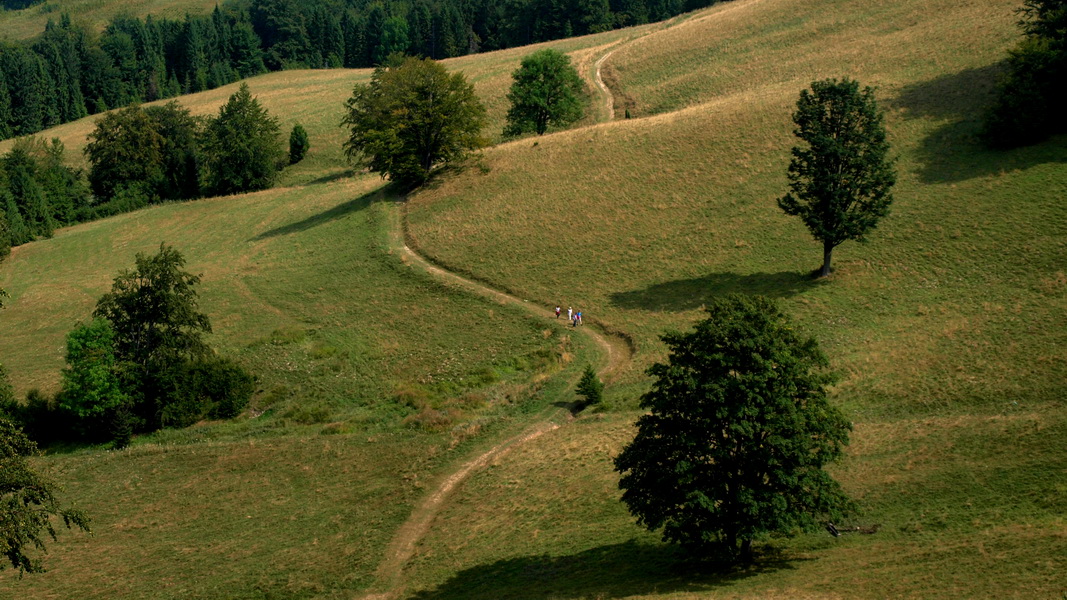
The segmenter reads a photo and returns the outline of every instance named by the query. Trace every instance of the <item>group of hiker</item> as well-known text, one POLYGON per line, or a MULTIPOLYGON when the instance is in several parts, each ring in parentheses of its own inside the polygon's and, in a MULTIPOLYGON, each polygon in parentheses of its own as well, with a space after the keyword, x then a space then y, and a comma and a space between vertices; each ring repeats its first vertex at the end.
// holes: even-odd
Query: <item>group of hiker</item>
MULTIPOLYGON (((577 327, 579 325, 583 325, 581 311, 575 311, 570 307, 567 308, 567 315, 568 321, 570 321, 573 327, 577 327)), ((561 306, 557 305, 555 309, 555 315, 558 320, 561 315, 561 306)))

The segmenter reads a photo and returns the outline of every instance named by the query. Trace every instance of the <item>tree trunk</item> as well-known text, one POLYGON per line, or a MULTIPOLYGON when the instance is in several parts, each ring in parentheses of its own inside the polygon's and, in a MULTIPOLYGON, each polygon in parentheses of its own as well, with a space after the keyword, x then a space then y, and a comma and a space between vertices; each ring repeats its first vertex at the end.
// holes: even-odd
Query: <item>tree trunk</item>
POLYGON ((830 275, 832 271, 831 264, 831 257, 834 246, 829 241, 824 241, 824 258, 819 277, 825 277, 830 275))
POLYGON ((743 563, 751 563, 753 558, 752 549, 752 539, 743 539, 741 545, 739 557, 743 563))

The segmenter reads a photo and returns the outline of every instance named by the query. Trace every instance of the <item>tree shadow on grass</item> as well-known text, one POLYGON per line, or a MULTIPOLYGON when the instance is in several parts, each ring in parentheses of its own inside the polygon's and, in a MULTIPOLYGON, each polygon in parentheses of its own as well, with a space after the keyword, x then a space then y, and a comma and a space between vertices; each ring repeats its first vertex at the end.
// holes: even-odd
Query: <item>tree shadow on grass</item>
POLYGON ((684 311, 696 309, 718 297, 733 293, 757 294, 776 299, 788 298, 823 284, 821 280, 813 278, 811 274, 784 271, 776 273, 758 273, 743 275, 732 273, 715 273, 696 278, 664 282, 639 290, 611 293, 610 298, 612 305, 620 308, 659 311, 684 311))
POLYGON ((507 598, 511 600, 532 600, 577 598, 621 598, 644 594, 681 592, 700 593, 749 577, 792 567, 791 562, 776 554, 765 555, 752 565, 736 566, 713 560, 694 560, 691 554, 674 546, 631 542, 598 547, 570 556, 529 556, 507 559, 461 571, 438 587, 408 596, 409 600, 465 600, 473 598, 507 598))
POLYGON ((321 213, 311 216, 299 221, 278 227, 261 233, 250 239, 249 241, 260 241, 271 238, 302 232, 344 217, 349 214, 363 210, 376 201, 388 194, 388 187, 384 190, 380 189, 369 192, 347 202, 343 203, 321 213))
POLYGON ((918 175, 922 183, 953 183, 1003 172, 1024 169, 1040 164, 1067 161, 1067 137, 1063 136, 1032 146, 1011 150, 996 150, 988 148, 980 138, 984 116, 994 99, 997 82, 1004 72, 1003 63, 965 70, 904 87, 898 95, 885 103, 888 109, 902 110, 906 119, 929 118, 948 121, 934 130, 918 143, 917 154, 919 164, 918 175))

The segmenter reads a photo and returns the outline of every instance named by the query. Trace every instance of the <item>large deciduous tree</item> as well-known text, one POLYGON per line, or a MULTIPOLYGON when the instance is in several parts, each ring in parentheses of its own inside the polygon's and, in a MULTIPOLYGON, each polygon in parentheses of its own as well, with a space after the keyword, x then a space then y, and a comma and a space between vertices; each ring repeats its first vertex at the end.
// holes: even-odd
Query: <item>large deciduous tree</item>
POLYGON ((121 189, 142 185, 154 190, 164 181, 163 164, 163 148, 166 143, 153 119, 139 105, 120 110, 108 113, 97 120, 95 129, 88 136, 90 140, 84 151, 91 166, 88 175, 90 186, 95 196, 104 200, 110 199, 121 189))
POLYGON ((220 195, 266 189, 272 185, 278 171, 285 163, 287 158, 281 137, 279 123, 251 94, 247 84, 242 83, 240 87, 220 109, 218 116, 209 122, 206 128, 204 149, 208 188, 214 193, 220 195))
POLYGON ((794 146, 788 172, 790 192, 778 200, 779 207, 789 215, 799 216, 817 241, 823 243, 823 264, 819 276, 830 275, 832 250, 847 240, 862 240, 888 212, 892 199, 890 190, 895 182, 894 164, 888 156, 889 149, 882 113, 878 108, 871 87, 860 90, 858 82, 847 79, 841 81, 830 79, 813 82, 810 90, 802 90, 793 118, 796 128, 794 132, 807 146, 794 146))
MULTIPOLYGON (((62 507, 56 495, 56 486, 31 468, 27 459, 37 453, 36 445, 14 423, 0 415, 0 552, 9 564, 21 572, 36 573, 45 571, 41 560, 32 553, 46 551, 46 538, 56 539, 58 520, 68 528, 76 527, 89 532, 90 518, 80 510, 62 507)), ((0 562, 0 569, 6 563, 0 562)))
POLYGON ((801 336, 787 317, 769 299, 734 295, 722 298, 707 308, 708 316, 689 333, 670 332, 662 337, 670 352, 666 364, 654 364, 648 371, 654 378, 652 389, 641 398, 641 407, 650 412, 637 420, 637 435, 615 460, 615 469, 621 473, 622 499, 639 523, 652 530, 663 529, 663 539, 702 551, 720 544, 748 559, 752 541, 772 532, 788 533, 797 528, 813 528, 819 518, 837 518, 851 503, 823 467, 840 456, 848 440, 849 422, 827 399, 827 361, 814 339, 801 336))
POLYGON ((194 288, 200 281, 200 277, 182 270, 185 260, 181 253, 162 243, 159 252, 153 256, 137 253, 135 269, 121 272, 114 281, 111 291, 99 299, 93 317, 107 320, 111 325, 117 370, 135 413, 146 429, 155 429, 162 425, 162 412, 173 399, 172 373, 183 364, 210 356, 211 350, 201 337, 212 329, 207 315, 199 311, 197 294, 194 288))
POLYGON ((389 61, 389 65, 376 69, 369 84, 355 86, 352 97, 346 102, 346 114, 341 124, 350 126, 351 134, 344 146, 346 155, 381 175, 404 185, 417 185, 427 180, 435 166, 456 161, 485 143, 480 134, 485 122, 485 109, 474 93, 473 87, 461 73, 450 74, 434 60, 410 58, 389 61))
POLYGON ((582 115, 582 95, 584 86, 576 70, 571 64, 569 57, 551 48, 541 50, 525 57, 520 66, 512 75, 514 81, 507 96, 512 105, 507 114, 504 135, 513 136, 533 131, 542 136, 550 125, 562 127, 577 121, 582 115))

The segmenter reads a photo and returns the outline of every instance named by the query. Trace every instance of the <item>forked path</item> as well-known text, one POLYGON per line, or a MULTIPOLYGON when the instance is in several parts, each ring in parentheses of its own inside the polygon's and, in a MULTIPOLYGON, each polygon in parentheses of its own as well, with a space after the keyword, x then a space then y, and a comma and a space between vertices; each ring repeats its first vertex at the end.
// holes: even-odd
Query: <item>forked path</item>
MULTIPOLYGON (((465 463, 438 483, 434 491, 423 500, 399 529, 387 548, 384 557, 375 574, 375 591, 363 596, 366 600, 394 600, 404 592, 403 576, 405 566, 414 555, 416 546, 429 530, 433 521, 452 492, 475 472, 487 466, 491 461, 524 444, 560 427, 559 421, 567 422, 572 417, 568 411, 558 408, 542 411, 537 421, 520 433, 500 443, 465 463)), ((432 263, 409 247, 404 239, 401 206, 391 206, 390 247, 404 263, 423 270, 432 276, 504 305, 519 306, 537 316, 554 321, 554 311, 454 273, 432 263)), ((575 329, 597 342, 608 359, 598 373, 607 380, 630 360, 632 352, 626 340, 597 330, 597 326, 591 325, 575 329)))

